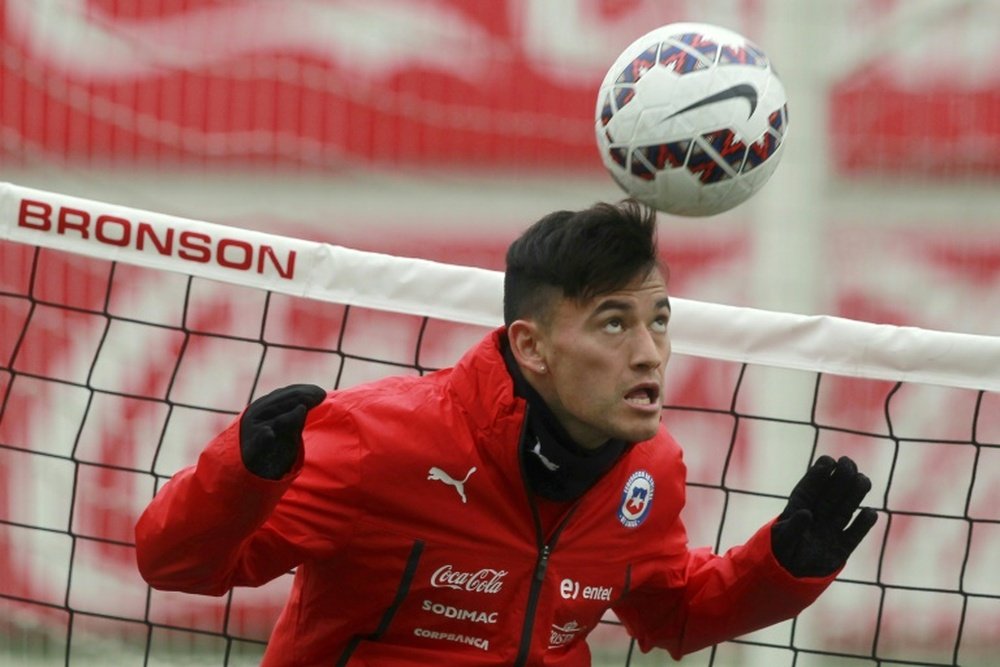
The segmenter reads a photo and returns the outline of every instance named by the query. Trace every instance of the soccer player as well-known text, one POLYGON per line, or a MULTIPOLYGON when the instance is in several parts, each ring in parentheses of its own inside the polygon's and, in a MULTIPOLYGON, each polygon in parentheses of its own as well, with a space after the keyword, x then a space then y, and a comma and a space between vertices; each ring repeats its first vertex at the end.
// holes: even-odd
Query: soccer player
POLYGON ((871 483, 848 458, 820 457, 793 489, 785 510, 742 544, 721 555, 689 547, 680 514, 685 501, 685 469, 680 448, 661 422, 661 394, 670 351, 667 271, 657 260, 655 213, 632 201, 549 214, 530 227, 507 250, 503 325, 475 346, 453 367, 421 377, 396 377, 330 393, 311 385, 291 385, 257 399, 204 450, 195 466, 178 472, 159 492, 136 524, 137 556, 141 575, 156 588, 220 596, 235 586, 258 586, 296 567, 292 592, 270 638, 263 665, 590 665, 587 635, 611 608, 645 651, 660 646, 676 657, 795 616, 826 589, 877 517, 875 510, 858 508, 871 483))

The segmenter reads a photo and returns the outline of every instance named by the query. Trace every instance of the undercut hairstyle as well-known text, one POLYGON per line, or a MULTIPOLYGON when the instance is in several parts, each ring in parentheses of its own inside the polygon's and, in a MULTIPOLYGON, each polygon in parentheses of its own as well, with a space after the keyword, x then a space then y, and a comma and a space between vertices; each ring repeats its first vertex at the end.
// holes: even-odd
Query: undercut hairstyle
POLYGON ((558 298, 568 298, 582 303, 594 297, 621 289, 637 278, 644 278, 653 270, 661 267, 657 257, 656 214, 654 210, 633 199, 626 199, 616 204, 600 203, 579 211, 559 211, 546 215, 531 226, 511 244, 507 251, 504 284, 504 323, 508 326, 517 319, 533 319, 546 322, 552 306, 558 298))

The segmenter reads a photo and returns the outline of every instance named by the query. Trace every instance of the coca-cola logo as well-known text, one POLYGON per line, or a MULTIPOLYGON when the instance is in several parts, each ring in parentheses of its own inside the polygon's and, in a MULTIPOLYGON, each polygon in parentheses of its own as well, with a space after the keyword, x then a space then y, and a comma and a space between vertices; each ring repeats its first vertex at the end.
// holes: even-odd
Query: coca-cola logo
POLYGON ((436 588, 447 588, 475 593, 496 594, 502 589, 503 579, 509 571, 485 568, 475 571, 463 571, 455 570, 451 564, 446 564, 435 571, 431 577, 430 584, 436 588))

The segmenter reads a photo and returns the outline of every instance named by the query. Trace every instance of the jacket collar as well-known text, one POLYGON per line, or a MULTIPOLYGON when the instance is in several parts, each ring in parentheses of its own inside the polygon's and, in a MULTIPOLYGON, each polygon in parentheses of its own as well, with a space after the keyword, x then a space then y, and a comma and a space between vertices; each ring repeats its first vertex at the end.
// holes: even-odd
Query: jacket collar
POLYGON ((462 358, 452 371, 451 384, 456 398, 470 416, 478 439, 500 434, 513 435, 516 428, 519 447, 509 448, 525 457, 526 482, 533 492, 554 501, 568 501, 579 497, 612 467, 629 446, 624 441, 612 440, 595 451, 582 450, 567 434, 543 400, 524 378, 506 349, 505 330, 501 328, 494 331, 462 358), (525 454, 524 450, 534 448, 533 455, 525 454))
POLYGON ((466 353, 452 369, 449 381, 450 387, 457 401, 469 416, 475 429, 480 432, 491 431, 496 424, 502 424, 509 419, 520 420, 523 416, 526 401, 516 395, 514 384, 502 355, 502 341, 507 332, 501 327, 494 330, 466 353))

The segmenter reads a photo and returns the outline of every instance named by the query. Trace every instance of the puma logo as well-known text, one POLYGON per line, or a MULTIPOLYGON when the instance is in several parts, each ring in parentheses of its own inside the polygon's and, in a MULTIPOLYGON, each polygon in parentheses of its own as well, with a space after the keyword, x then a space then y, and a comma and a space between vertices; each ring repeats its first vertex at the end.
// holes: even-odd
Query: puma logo
POLYGON ((440 481, 455 488, 463 503, 467 503, 467 499, 464 488, 465 484, 474 472, 478 469, 473 466, 461 481, 456 480, 443 470, 437 467, 431 467, 428 472, 428 480, 440 481))
POLYGON ((558 470, 560 466, 558 464, 554 463, 542 454, 540 440, 536 440, 536 446, 530 451, 538 457, 545 468, 553 472, 558 470))

